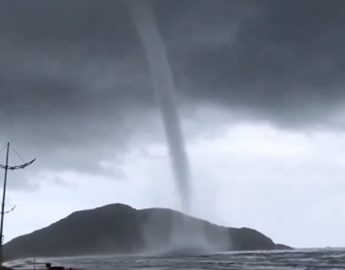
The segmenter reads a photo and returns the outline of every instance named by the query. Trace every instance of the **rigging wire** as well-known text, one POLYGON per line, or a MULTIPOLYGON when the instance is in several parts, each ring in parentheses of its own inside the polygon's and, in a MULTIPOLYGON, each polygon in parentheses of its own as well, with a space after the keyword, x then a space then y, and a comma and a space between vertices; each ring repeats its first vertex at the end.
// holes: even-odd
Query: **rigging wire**
POLYGON ((10 146, 13 151, 20 160, 24 163, 25 163, 24 159, 22 158, 20 154, 16 151, 14 147, 12 145, 10 146))
POLYGON ((6 144, 1 148, 0 153, 2 153, 7 146, 7 144, 6 144))
POLYGON ((15 204, 10 210, 4 211, 4 214, 8 214, 13 211, 15 210, 16 206, 15 204))

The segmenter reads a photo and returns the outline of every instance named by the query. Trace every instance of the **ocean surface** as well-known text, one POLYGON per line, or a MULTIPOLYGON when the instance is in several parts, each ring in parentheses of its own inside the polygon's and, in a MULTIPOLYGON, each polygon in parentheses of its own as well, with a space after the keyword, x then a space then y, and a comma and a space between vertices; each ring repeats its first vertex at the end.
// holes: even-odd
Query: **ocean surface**
POLYGON ((233 252, 198 255, 176 255, 154 256, 92 256, 74 257, 52 258, 36 258, 34 266, 33 259, 17 260, 6 263, 15 269, 45 269, 44 262, 51 262, 53 266, 64 266, 68 268, 107 270, 119 269, 120 270, 135 269, 156 270, 179 269, 189 269, 193 270, 204 269, 237 269, 255 270, 262 269, 293 270, 333 269, 345 269, 345 249, 310 249, 306 250, 276 251, 240 252, 233 252))

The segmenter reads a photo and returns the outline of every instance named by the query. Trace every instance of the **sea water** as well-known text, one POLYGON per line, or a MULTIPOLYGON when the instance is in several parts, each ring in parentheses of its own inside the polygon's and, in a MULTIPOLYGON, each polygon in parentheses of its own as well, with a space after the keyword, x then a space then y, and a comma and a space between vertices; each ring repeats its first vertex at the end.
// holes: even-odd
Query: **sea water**
POLYGON ((331 269, 335 270, 340 269, 345 269, 345 249, 306 249, 302 250, 276 251, 234 252, 194 255, 182 255, 146 256, 141 255, 115 256, 89 256, 73 257, 51 258, 36 258, 33 266, 33 259, 16 260, 6 263, 15 269, 44 269, 44 263, 50 262, 54 265, 62 265, 68 267, 83 269, 111 270, 116 269, 126 270, 131 269, 143 269, 147 270, 152 269, 158 270, 177 269, 191 269, 196 270, 201 269, 260 270, 266 269, 289 270, 298 270, 331 269))

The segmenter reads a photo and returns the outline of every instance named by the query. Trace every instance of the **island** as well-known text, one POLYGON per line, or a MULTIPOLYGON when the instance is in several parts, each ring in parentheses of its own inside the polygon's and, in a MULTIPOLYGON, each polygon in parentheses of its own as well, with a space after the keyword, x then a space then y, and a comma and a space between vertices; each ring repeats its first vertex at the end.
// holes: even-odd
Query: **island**
POLYGON ((201 219, 195 218, 173 210, 161 208, 154 208, 138 210, 127 205, 121 204, 111 204, 97 208, 75 212, 49 226, 14 239, 5 244, 4 253, 7 260, 30 257, 47 257, 115 254, 141 254, 145 253, 152 254, 175 252, 189 252, 193 251, 206 252, 241 250, 269 250, 282 248, 282 245, 276 245, 270 238, 255 230, 248 228, 230 228, 216 225, 201 219))

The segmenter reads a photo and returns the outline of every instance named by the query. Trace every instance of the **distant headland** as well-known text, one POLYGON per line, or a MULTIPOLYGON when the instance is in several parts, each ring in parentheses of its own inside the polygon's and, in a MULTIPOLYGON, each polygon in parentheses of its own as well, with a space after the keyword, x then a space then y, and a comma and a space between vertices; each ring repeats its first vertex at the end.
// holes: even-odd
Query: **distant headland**
POLYGON ((29 234, 18 237, 5 244, 4 249, 6 259, 12 259, 28 257, 67 256, 111 254, 119 254, 150 253, 189 251, 193 249, 205 252, 210 251, 255 250, 269 250, 289 247, 275 243, 265 235, 255 230, 247 228, 229 228, 212 224, 206 221, 185 215, 174 210, 159 208, 154 208, 138 210, 124 204, 113 204, 93 209, 75 212, 55 223, 29 234))

